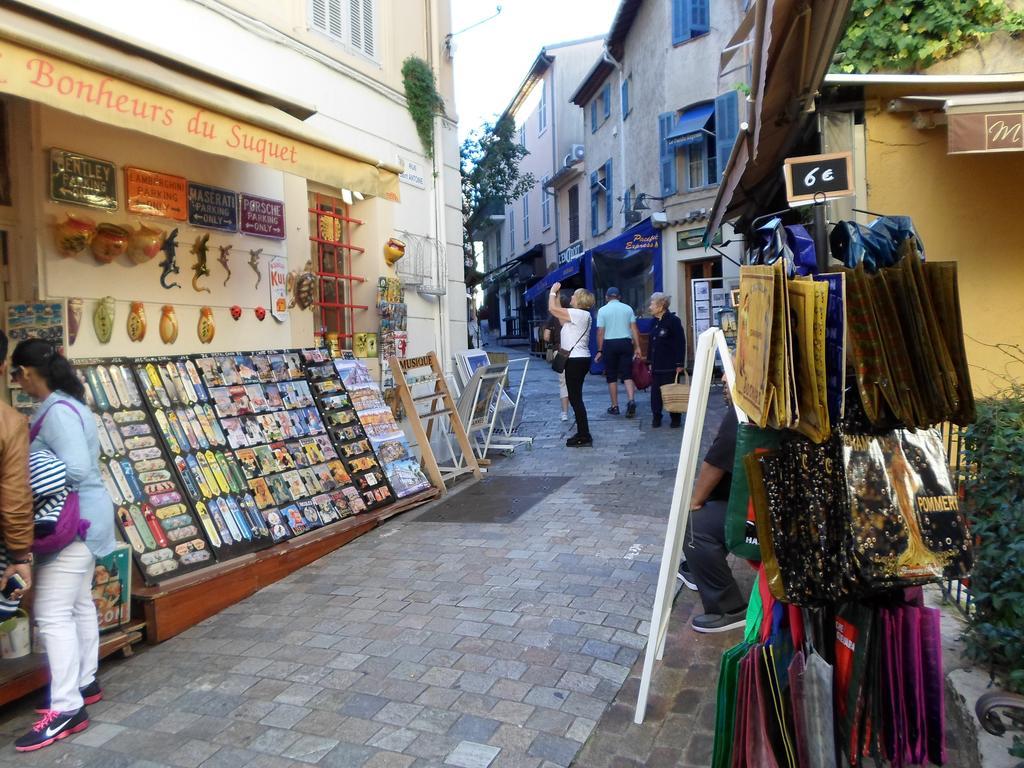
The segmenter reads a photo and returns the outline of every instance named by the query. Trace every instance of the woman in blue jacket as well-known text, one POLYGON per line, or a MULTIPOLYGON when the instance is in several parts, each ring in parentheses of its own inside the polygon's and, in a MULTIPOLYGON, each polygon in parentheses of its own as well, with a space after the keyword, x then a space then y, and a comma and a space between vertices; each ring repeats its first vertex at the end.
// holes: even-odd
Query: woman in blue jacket
MULTIPOLYGON (((652 373, 651 393, 652 427, 657 428, 662 425, 663 404, 660 386, 675 382, 677 375, 685 369, 686 355, 686 337, 680 318, 669 310, 671 297, 663 293, 657 292, 651 295, 649 308, 655 320, 649 336, 647 361, 652 373)), ((670 427, 677 428, 681 426, 681 414, 670 412, 670 427)))

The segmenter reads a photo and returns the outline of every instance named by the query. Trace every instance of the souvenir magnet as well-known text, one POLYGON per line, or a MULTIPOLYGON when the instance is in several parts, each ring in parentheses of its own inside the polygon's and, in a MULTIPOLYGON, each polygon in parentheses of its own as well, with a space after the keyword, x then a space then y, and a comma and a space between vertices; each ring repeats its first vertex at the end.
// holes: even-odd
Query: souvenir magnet
MULTIPOLYGON (((155 365, 149 362, 144 369, 145 373, 154 394, 160 405, 165 408, 169 408, 171 404, 170 398, 165 388, 155 365)), ((156 403, 151 397, 151 401, 155 405, 156 403)))
POLYGON ((160 449, 156 447, 143 447, 129 451, 129 459, 137 463, 136 468, 140 471, 144 471, 141 466, 142 462, 147 464, 151 461, 156 461, 156 469, 164 465, 163 461, 160 457, 160 449))
MULTIPOLYGON (((184 564, 189 565, 196 563, 203 562, 211 558, 211 554, 207 551, 203 550, 204 551, 192 551, 188 553, 181 558, 181 562, 184 564)), ((197 544, 202 544, 198 539, 197 544)))
POLYGON ((122 379, 129 396, 128 401, 132 407, 137 408, 141 407, 143 403, 139 390, 136 384, 132 370, 129 366, 125 365, 120 367, 122 379))
POLYGON ((104 413, 101 417, 106 431, 112 443, 115 454, 118 455, 125 453, 125 443, 117 426, 109 413, 104 413))
POLYGON ((180 401, 185 404, 189 404, 194 401, 189 397, 195 395, 190 388, 185 386, 181 376, 177 367, 174 362, 168 362, 164 368, 168 375, 168 377, 172 383, 180 401))
POLYGON ((193 384, 185 366, 180 360, 176 364, 178 375, 178 380, 181 384, 186 397, 189 403, 194 404, 199 402, 200 397, 193 384))
POLYGON ((170 527, 182 527, 179 524, 171 526, 168 521, 173 518, 183 518, 188 519, 187 510, 186 506, 179 503, 155 509, 154 515, 162 521, 165 528, 170 527))
POLYGON ((124 380, 122 372, 120 367, 116 365, 109 365, 108 372, 122 407, 127 408, 131 405, 130 400, 130 394, 124 380))
POLYGON ((192 408, 192 412, 200 427, 211 446, 219 446, 217 435, 206 414, 202 406, 197 404, 192 408))
POLYGON ((144 303, 135 301, 130 303, 130 311, 127 320, 127 333, 131 342, 141 342, 145 336, 147 326, 145 314, 144 303))
POLYGON ((145 569, 146 574, 153 577, 176 570, 178 567, 178 562, 172 559, 158 562, 148 566, 145 569))
POLYGON ((174 483, 169 481, 164 481, 145 485, 145 490, 148 496, 152 497, 174 490, 174 483))
POLYGON ((165 412, 161 410, 156 410, 154 414, 158 426, 172 453, 178 454, 182 452, 181 447, 171 429, 165 412))
POLYGON ((139 460, 147 458, 157 458, 159 455, 159 449, 155 448, 156 442, 154 436, 143 436, 131 437, 125 440, 125 446, 130 452, 135 453, 142 449, 152 449, 156 451, 147 455, 135 455, 129 457, 134 460, 139 460))
POLYGON ((198 281, 201 279, 210 275, 210 271, 207 263, 208 255, 208 243, 210 236, 209 232, 198 236, 191 248, 191 252, 196 258, 196 262, 192 265, 192 270, 194 274, 192 281, 192 287, 197 292, 211 292, 209 288, 199 286, 198 281))
POLYGON ((212 342, 215 334, 215 326, 212 309, 207 306, 200 308, 200 316, 197 328, 197 335, 202 344, 208 344, 212 342))
POLYGON ((175 411, 167 411, 167 418, 171 429, 179 443, 185 451, 195 450, 196 446, 191 442, 187 433, 181 424, 175 411))
POLYGON ((165 239, 161 248, 165 255, 165 257, 159 264, 162 270, 160 278, 161 286, 166 289, 176 287, 181 288, 180 284, 166 282, 171 274, 180 274, 180 268, 176 262, 176 255, 178 228, 174 228, 171 232, 165 239))
POLYGON ((172 491, 152 496, 150 500, 153 504, 158 506, 167 504, 180 503, 182 499, 181 495, 176 491, 172 491))
POLYGON ((146 548, 127 510, 123 507, 119 507, 117 513, 123 529, 130 544, 135 551, 140 554, 145 553, 146 548))
POLYGON ((187 420, 192 430, 195 435, 201 449, 205 450, 210 448, 210 443, 199 421, 192 410, 187 407, 181 411, 182 418, 187 420))
POLYGON ((99 414, 94 414, 95 422, 97 426, 97 434, 102 454, 108 458, 115 455, 113 444, 107 431, 99 414))
POLYGON ((148 438, 152 439, 152 431, 149 425, 144 423, 133 423, 131 424, 125 424, 119 427, 121 434, 126 437, 141 438, 148 438))
POLYGON ((188 374, 200 400, 205 400, 206 396, 201 377, 196 366, 192 360, 185 361, 185 367, 188 374))
POLYGON ((215 496, 210 487, 215 487, 215 483, 208 483, 205 473, 202 470, 194 454, 189 454, 186 458, 187 465, 193 476, 203 496, 208 499, 215 496))
POLYGON ((231 278, 232 272, 229 265, 229 256, 233 246, 229 243, 228 245, 218 245, 219 251, 218 261, 226 271, 227 275, 223 283, 224 288, 231 278))
MULTIPOLYGON (((146 565, 151 565, 162 564, 168 561, 173 561, 173 552, 168 548, 161 549, 145 553, 139 558, 142 563, 146 565)), ((166 572, 166 568, 160 572, 166 572)))
POLYGON ((156 369, 163 387, 173 404, 179 404, 183 402, 183 398, 175 385, 166 368, 159 365, 156 369))
POLYGON ((168 530, 166 534, 168 540, 172 543, 176 543, 186 539, 188 539, 198 535, 198 530, 194 524, 183 528, 168 530))
POLYGON ((232 305, 229 309, 230 316, 236 321, 239 320, 242 314, 242 310, 241 306, 237 305, 232 305))
POLYGON ((208 505, 209 514, 225 545, 230 546, 234 544, 235 540, 232 536, 227 524, 215 503, 212 500, 208 505))
POLYGON ((135 499, 140 499, 145 495, 138 478, 137 474, 131 462, 127 459, 123 459, 118 462, 122 469, 125 479, 132 489, 135 499))
POLYGON ((93 320, 94 330, 98 340, 102 345, 110 342, 114 326, 116 306, 114 297, 108 296, 99 300, 93 314, 93 320))
POLYGON ((211 506, 215 504, 220 514, 224 519, 235 542, 241 542, 243 537, 241 528, 239 526, 237 521, 232 514, 230 508, 224 498, 219 498, 211 502, 211 506))
POLYGON ((203 502, 197 502, 195 507, 201 523, 211 543, 215 547, 219 547, 223 544, 210 516, 206 506, 203 502))
POLYGON ((148 461, 139 463, 139 478, 144 484, 169 481, 171 477, 169 470, 163 469, 143 469, 142 466, 151 467, 155 464, 159 467, 163 465, 162 461, 148 461))
POLYGON ((129 507, 129 512, 136 529, 145 544, 147 549, 157 549, 156 542, 139 505, 134 504, 129 507))
POLYGON ((96 366, 97 374, 107 400, 110 405, 113 409, 117 409, 121 408, 121 402, 110 376, 109 372, 105 366, 96 366))
POLYGON ((145 414, 140 410, 129 410, 127 411, 120 411, 112 415, 116 424, 131 424, 145 421, 145 414))
POLYGON ((153 507, 149 504, 142 504, 142 513, 152 534, 156 541, 158 546, 163 547, 167 546, 168 541, 164 531, 155 517, 153 507))
POLYGON ((68 341, 70 347, 74 345, 80 329, 84 303, 83 299, 75 297, 67 300, 68 341))
POLYGON ((165 531, 176 530, 189 527, 193 522, 191 516, 187 514, 180 514, 169 517, 161 517, 159 509, 157 513, 161 520, 161 524, 165 531))
POLYGON ((260 259, 263 249, 262 247, 258 249, 252 249, 249 251, 250 257, 248 264, 250 267, 256 273, 257 279, 254 289, 258 289, 262 279, 262 273, 260 269, 260 259))
POLYGON ((123 498, 116 482, 115 481, 107 464, 99 461, 99 470, 102 482, 111 497, 114 504, 119 504, 124 503, 125 499, 123 498))
POLYGON ((265 308, 261 306, 254 307, 254 313, 257 319, 262 322, 266 317, 267 312, 265 308))
POLYGON ((176 341, 178 334, 178 323, 173 305, 164 305, 162 309, 159 327, 161 340, 166 344, 172 344, 176 341))
POLYGON ((253 533, 238 504, 232 497, 227 497, 226 500, 222 499, 227 505, 231 514, 235 520, 243 538, 248 541, 253 540, 253 533))
POLYGON ((212 451, 207 450, 204 455, 206 459, 206 463, 210 468, 215 478, 216 483, 222 492, 226 494, 231 492, 230 486, 225 475, 222 470, 216 457, 212 451))
POLYGON ((216 445, 223 446, 227 444, 227 439, 215 414, 213 409, 210 405, 206 404, 202 406, 203 412, 214 433, 214 438, 211 442, 216 445))
POLYGON ((104 411, 109 409, 110 405, 106 398, 95 367, 90 367, 86 373, 89 388, 92 393, 97 408, 104 411))
POLYGON ((197 452, 194 456, 210 490, 210 496, 217 496, 219 484, 205 456, 202 452, 197 452))

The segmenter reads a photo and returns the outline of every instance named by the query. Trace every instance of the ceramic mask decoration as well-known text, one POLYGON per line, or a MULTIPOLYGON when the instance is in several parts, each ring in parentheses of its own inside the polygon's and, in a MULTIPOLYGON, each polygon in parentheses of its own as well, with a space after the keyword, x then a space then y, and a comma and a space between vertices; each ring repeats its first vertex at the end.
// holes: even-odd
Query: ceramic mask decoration
POLYGON ((392 265, 404 256, 406 248, 406 244, 402 241, 393 237, 388 239, 384 248, 385 258, 388 265, 392 265))
POLYGON ((210 271, 207 263, 209 234, 203 234, 197 238, 191 249, 191 253, 197 257, 196 263, 192 267, 194 274, 192 281, 192 286, 195 291, 200 292, 211 292, 209 288, 199 286, 198 281, 202 278, 210 275, 210 271))
POLYGON ((109 223, 101 223, 96 227, 96 232, 91 241, 90 247, 95 259, 99 262, 105 264, 110 263, 127 251, 131 235, 130 231, 123 227, 109 223))
POLYGON ((263 249, 259 248, 260 249, 253 249, 249 251, 250 257, 248 264, 255 272, 257 276, 257 280, 255 285, 255 289, 258 289, 262 279, 262 273, 259 266, 261 256, 263 249))
POLYGON ((233 246, 229 244, 225 246, 224 245, 218 246, 220 253, 218 260, 228 274, 224 281, 223 286, 226 286, 228 282, 231 278, 232 272, 229 265, 229 256, 233 246))
POLYGON ((93 324, 96 335, 100 343, 105 344, 110 342, 114 325, 116 304, 113 297, 108 296, 101 299, 98 303, 93 315, 93 324))
POLYGON ((310 308, 314 302, 316 281, 316 276, 312 271, 312 261, 310 260, 305 265, 303 272, 296 277, 294 283, 294 294, 289 307, 297 306, 302 310, 310 308))
POLYGON ((128 252, 128 256, 135 264, 141 264, 149 261, 159 253, 164 242, 166 234, 163 230, 140 223, 138 228, 132 232, 128 252))
POLYGON ((213 316, 213 310, 209 307, 201 307, 197 331, 199 339, 203 344, 208 344, 212 342, 215 332, 215 326, 213 316))
POLYGON ((264 307, 260 306, 256 306, 254 310, 255 315, 259 321, 263 321, 265 319, 267 311, 264 307))
POLYGON ((229 310, 232 318, 237 321, 241 316, 242 312, 242 308, 238 305, 233 305, 229 310))
POLYGON ((55 225, 55 241, 58 252, 64 257, 74 257, 85 249, 95 234, 96 230, 96 224, 92 219, 67 213, 66 218, 55 225))
POLYGON ((131 302, 130 310, 127 322, 127 331, 129 339, 134 342, 140 342, 144 339, 147 327, 144 306, 144 302, 131 302))
POLYGON ((68 334, 68 341, 69 345, 74 345, 80 328, 84 302, 81 298, 69 298, 67 302, 68 334))
POLYGON ((160 281, 163 288, 168 289, 175 287, 182 287, 177 282, 168 284, 167 279, 173 274, 180 274, 180 269, 176 262, 176 255, 178 228, 174 228, 164 241, 160 249, 164 252, 165 257, 159 264, 162 270, 160 281))
POLYGON ((166 344, 172 344, 176 341, 178 334, 178 325, 174 307, 171 305, 163 305, 159 327, 161 339, 166 344))

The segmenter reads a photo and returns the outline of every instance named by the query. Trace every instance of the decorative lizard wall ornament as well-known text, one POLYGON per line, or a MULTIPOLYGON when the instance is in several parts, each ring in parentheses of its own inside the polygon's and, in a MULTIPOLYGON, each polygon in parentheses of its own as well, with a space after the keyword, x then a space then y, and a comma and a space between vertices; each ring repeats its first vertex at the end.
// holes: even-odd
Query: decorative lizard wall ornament
POLYGON ((205 234, 198 237, 191 248, 191 253, 196 256, 197 260, 192 267, 194 274, 192 281, 192 287, 197 292, 211 292, 209 288, 199 286, 198 282, 201 278, 210 276, 210 271, 207 263, 209 234, 205 234))
POLYGON ((257 280, 255 285, 255 289, 259 288, 262 278, 262 273, 260 269, 260 260, 263 248, 249 250, 250 258, 248 262, 249 266, 254 270, 257 276, 257 280))
POLYGON ((229 256, 233 246, 231 244, 227 245, 222 245, 218 246, 220 253, 218 260, 228 274, 224 281, 223 286, 226 286, 232 275, 232 272, 229 265, 229 256))
POLYGON ((160 281, 163 288, 168 289, 175 287, 182 287, 178 282, 168 284, 167 280, 171 274, 180 274, 180 269, 176 262, 176 255, 178 228, 174 228, 164 241, 161 247, 161 251, 165 253, 165 257, 159 264, 162 270, 160 281))

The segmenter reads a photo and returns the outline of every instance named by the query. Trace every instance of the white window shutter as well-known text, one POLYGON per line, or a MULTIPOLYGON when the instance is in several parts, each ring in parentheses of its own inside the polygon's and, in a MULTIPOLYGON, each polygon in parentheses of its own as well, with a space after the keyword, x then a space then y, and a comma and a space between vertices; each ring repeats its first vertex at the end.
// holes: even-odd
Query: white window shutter
POLYGON ((327 15, 327 0, 312 0, 311 5, 311 16, 313 28, 325 32, 328 30, 327 15))
POLYGON ((343 40, 342 0, 325 0, 328 11, 328 26, 327 30, 330 35, 340 40, 343 40))
POLYGON ((351 45, 357 50, 372 58, 376 58, 375 29, 375 0, 348 0, 349 10, 349 37, 351 45))

